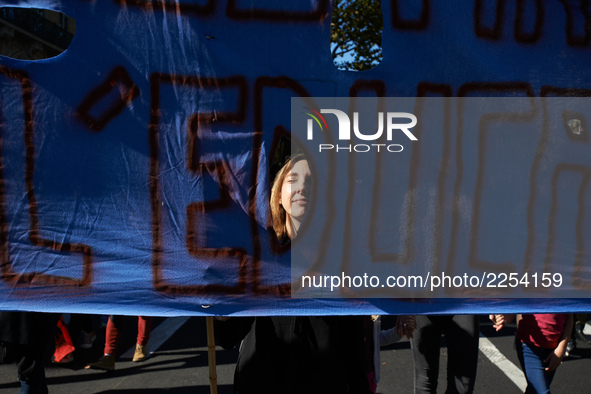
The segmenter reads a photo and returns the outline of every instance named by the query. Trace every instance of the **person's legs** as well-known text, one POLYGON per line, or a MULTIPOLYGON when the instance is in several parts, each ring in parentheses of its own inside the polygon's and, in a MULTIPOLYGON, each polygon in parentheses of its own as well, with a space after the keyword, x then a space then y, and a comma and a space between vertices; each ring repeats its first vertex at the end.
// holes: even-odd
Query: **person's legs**
POLYGON ((123 316, 119 316, 111 315, 107 323, 106 332, 104 355, 115 355, 117 350, 118 343, 120 339, 123 320, 123 316))
POLYGON ((104 355, 96 362, 90 364, 85 368, 90 368, 111 371, 115 370, 115 358, 118 344, 121 334, 121 329, 123 321, 123 316, 119 316, 111 315, 108 320, 106 330, 106 334, 104 351, 104 355))
POLYGON ((61 314, 57 323, 57 329, 55 333, 54 339, 55 345, 55 349, 53 357, 53 362, 58 363, 67 363, 73 361, 74 355, 75 347, 73 343, 68 330, 65 324, 64 319, 61 314))
POLYGON ((552 351, 552 349, 546 349, 528 345, 516 339, 516 349, 519 360, 527 382, 527 387, 525 393, 530 394, 539 394, 550 393, 550 385, 553 379, 555 371, 547 372, 543 363, 543 361, 552 351))
POLYGON ((441 334, 441 317, 433 316, 416 316, 416 321, 417 327, 413 334, 411 342, 414 364, 414 387, 415 393, 437 393, 437 381, 439 369, 440 346, 441 334))
POLYGON ((587 314, 575 314, 575 322, 573 326, 573 331, 572 336, 573 341, 575 339, 587 344, 591 344, 591 339, 586 335, 583 332, 587 319, 587 314))
POLYGON ((72 314, 70 320, 69 331, 73 339, 79 339, 80 348, 85 349, 91 348, 96 336, 93 325, 91 315, 85 314, 72 314))
POLYGON ((15 353, 15 360, 17 367, 18 375, 21 385, 20 394, 46 394, 48 391, 45 376, 43 358, 44 360, 45 348, 41 348, 29 346, 17 345, 16 348, 18 349, 15 353))
POLYGON ((135 362, 142 361, 146 359, 150 356, 146 346, 148 342, 150 335, 152 323, 152 317, 146 317, 138 316, 138 331, 136 347, 132 361, 135 362))
POLYGON ((478 331, 479 322, 477 316, 473 315, 455 315, 445 320, 444 333, 446 340, 448 351, 447 378, 447 394, 467 394, 473 392, 475 383, 477 369, 478 357, 479 329, 478 331))
POLYGON ((137 344, 143 346, 147 345, 150 335, 152 325, 153 317, 146 317, 138 316, 138 327, 137 344))
POLYGON ((46 394, 48 390, 45 376, 44 363, 46 352, 53 338, 58 318, 57 314, 40 313, 32 312, 26 312, 20 316, 24 319, 20 328, 29 334, 33 338, 29 338, 26 345, 18 344, 9 344, 14 351, 13 356, 13 360, 16 364, 18 372, 18 376, 21 383, 21 394, 46 394))
POLYGON ((92 315, 86 314, 71 314, 70 321, 68 325, 69 331, 73 338, 76 336, 82 331, 89 333, 94 331, 92 320, 92 315))

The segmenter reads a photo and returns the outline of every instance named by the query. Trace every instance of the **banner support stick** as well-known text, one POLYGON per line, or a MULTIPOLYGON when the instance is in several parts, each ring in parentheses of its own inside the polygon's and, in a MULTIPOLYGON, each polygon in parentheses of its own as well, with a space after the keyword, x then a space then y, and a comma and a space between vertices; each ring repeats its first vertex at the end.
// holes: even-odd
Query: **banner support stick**
POLYGON ((217 381, 216 362, 214 330, 214 325, 213 316, 207 316, 206 319, 207 332, 208 354, 209 373, 210 393, 213 394, 217 394, 217 381))

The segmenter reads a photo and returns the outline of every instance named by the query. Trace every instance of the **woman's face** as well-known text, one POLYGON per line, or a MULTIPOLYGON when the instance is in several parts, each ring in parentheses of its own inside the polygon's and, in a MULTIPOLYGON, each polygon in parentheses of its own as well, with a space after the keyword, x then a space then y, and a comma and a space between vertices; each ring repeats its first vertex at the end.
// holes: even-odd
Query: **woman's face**
POLYGON ((284 178, 281 188, 281 194, 280 203, 286 211, 286 225, 293 225, 297 223, 297 228, 305 214, 308 207, 311 188, 311 175, 307 160, 300 160, 293 165, 291 169, 284 178))

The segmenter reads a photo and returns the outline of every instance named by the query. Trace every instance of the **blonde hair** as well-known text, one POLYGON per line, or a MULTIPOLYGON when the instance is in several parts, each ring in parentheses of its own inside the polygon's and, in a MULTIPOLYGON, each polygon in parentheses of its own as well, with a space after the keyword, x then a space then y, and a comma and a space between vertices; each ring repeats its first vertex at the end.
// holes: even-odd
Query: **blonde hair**
POLYGON ((275 232, 278 239, 283 239, 287 236, 286 219, 286 212, 284 208, 280 203, 281 199, 281 191, 284 180, 286 176, 291 170, 291 169, 296 162, 307 159, 303 154, 297 154, 286 162, 286 164, 280 169, 275 177, 271 191, 270 204, 273 226, 275 232))

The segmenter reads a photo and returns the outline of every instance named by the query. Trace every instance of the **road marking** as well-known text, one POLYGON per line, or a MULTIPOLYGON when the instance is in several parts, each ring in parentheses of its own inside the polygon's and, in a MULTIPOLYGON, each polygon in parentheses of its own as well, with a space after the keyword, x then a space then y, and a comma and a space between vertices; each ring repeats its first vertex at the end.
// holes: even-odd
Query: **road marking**
MULTIPOLYGON (((149 342, 148 340, 147 349, 148 353, 151 354, 158 350, 173 334, 189 320, 189 317, 169 317, 160 324, 151 332, 149 342)), ((132 359, 135 351, 135 345, 125 352, 121 357, 123 359, 132 359)))
POLYGON ((518 367, 505 357, 491 341, 480 332, 479 350, 495 365, 524 393, 527 385, 524 374, 518 367))

